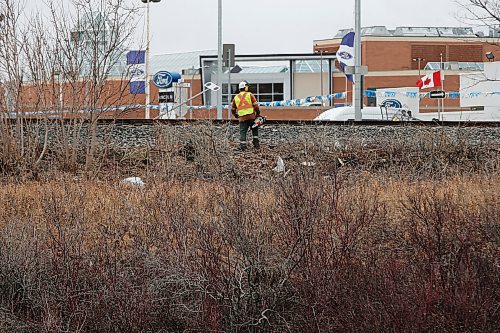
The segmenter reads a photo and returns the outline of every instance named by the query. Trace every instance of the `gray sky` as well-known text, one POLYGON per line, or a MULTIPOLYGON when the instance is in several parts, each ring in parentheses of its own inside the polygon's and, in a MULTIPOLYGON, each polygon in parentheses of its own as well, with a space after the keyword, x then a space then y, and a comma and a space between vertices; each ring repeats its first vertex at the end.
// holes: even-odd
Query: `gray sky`
MULTIPOLYGON (((312 50, 313 40, 333 37, 339 29, 354 27, 354 0, 247 0, 223 0, 223 42, 236 44, 236 52, 241 54, 264 53, 293 53, 308 52, 312 50)), ((151 18, 152 30, 151 50, 155 54, 194 50, 217 49, 217 0, 162 0, 162 2, 151 4, 152 12, 151 18)), ((459 9, 454 0, 362 0, 362 26, 385 25, 391 28, 398 26, 459 26, 460 24, 455 17, 459 9)))
MULTIPOLYGON (((236 44, 236 52, 240 54, 267 53, 296 53, 312 51, 313 40, 333 37, 339 29, 354 27, 354 0, 223 0, 223 42, 236 44)), ((151 3, 151 54, 159 54, 212 49, 217 49, 217 0, 163 0, 159 3, 151 3)), ((399 26, 458 26, 463 25, 455 18, 460 9, 453 0, 362 0, 362 26, 383 25, 392 28, 399 26)), ((25 0, 28 10, 41 5, 43 0, 25 0)), ((138 45, 145 34, 145 27, 138 26, 138 45)), ((140 0, 129 0, 135 2, 140 3, 140 0)), ((71 0, 60 0, 67 3, 71 0)))

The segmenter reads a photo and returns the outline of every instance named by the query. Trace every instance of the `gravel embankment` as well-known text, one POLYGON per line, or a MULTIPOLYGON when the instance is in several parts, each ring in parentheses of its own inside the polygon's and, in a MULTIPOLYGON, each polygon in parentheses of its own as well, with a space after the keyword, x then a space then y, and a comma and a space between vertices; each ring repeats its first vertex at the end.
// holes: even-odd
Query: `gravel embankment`
MULTIPOLYGON (((379 145, 385 142, 406 140, 410 142, 422 136, 428 137, 436 137, 445 136, 450 142, 476 144, 500 144, 500 127, 434 127, 412 126, 334 126, 264 125, 259 132, 263 144, 273 146, 287 144, 292 144, 318 142, 328 145, 339 145, 344 146, 352 143, 375 144, 379 145)), ((157 138, 166 134, 180 141, 184 138, 195 138, 200 133, 210 132, 219 140, 228 140, 235 143, 238 139, 238 127, 234 125, 215 126, 211 127, 202 124, 186 125, 166 125, 154 127, 147 125, 117 125, 111 129, 111 144, 120 147, 154 146, 157 138)))

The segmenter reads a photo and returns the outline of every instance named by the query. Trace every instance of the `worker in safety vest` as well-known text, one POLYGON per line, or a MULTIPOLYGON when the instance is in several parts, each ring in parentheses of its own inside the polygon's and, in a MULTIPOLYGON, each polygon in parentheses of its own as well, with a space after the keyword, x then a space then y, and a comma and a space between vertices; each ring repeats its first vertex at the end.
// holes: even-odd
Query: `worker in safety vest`
POLYGON ((260 111, 258 103, 255 97, 249 90, 248 82, 243 81, 239 83, 239 94, 235 96, 232 102, 232 114, 239 120, 240 138, 240 149, 244 151, 247 147, 247 132, 251 127, 252 133, 252 141, 254 148, 259 148, 258 126, 252 126, 256 117, 260 116, 260 111))

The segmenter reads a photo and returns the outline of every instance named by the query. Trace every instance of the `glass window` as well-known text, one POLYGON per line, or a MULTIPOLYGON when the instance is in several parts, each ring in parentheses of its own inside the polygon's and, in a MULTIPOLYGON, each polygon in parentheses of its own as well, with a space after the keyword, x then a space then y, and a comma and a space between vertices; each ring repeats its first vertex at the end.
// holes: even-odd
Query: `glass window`
POLYGON ((224 94, 228 94, 228 86, 227 84, 223 84, 222 87, 222 93, 224 94))
POLYGON ((238 84, 231 84, 231 90, 233 95, 235 95, 239 93, 238 84))
POLYGON ((249 91, 255 94, 259 93, 258 92, 258 86, 255 84, 249 84, 249 91))
POLYGON ((284 95, 282 94, 274 94, 274 101, 280 101, 284 100, 284 95))
POLYGON ((269 102, 273 101, 273 95, 269 94, 265 94, 263 95, 259 95, 257 98, 258 101, 261 102, 269 102))
POLYGON ((272 94, 273 90, 272 92, 273 87, 271 83, 267 84, 259 84, 259 89, 258 93, 261 94, 272 94))
POLYGON ((282 95, 283 91, 283 83, 274 83, 274 93, 281 93, 282 95))
POLYGON ((222 98, 222 103, 224 104, 228 104, 228 97, 227 95, 223 95, 222 98))

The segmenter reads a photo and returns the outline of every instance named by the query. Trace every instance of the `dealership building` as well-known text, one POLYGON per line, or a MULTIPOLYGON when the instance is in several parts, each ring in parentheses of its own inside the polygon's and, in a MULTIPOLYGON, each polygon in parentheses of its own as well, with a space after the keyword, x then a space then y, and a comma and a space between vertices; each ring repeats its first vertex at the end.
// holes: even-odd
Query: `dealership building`
MULTIPOLYGON (((162 71, 181 73, 181 82, 168 89, 173 93, 173 105, 185 104, 177 110, 179 116, 185 118, 216 118, 217 93, 221 93, 223 104, 227 106, 237 91, 237 84, 244 79, 250 83, 250 89, 262 105, 263 112, 271 119, 289 119, 304 120, 313 119, 325 110, 337 106, 350 105, 352 100, 352 85, 340 70, 336 55, 342 39, 351 30, 341 30, 333 38, 313 41, 310 54, 276 54, 246 55, 238 54, 238 45, 235 46, 234 66, 223 68, 222 87, 218 92, 201 90, 207 82, 217 82, 217 51, 206 50, 172 54, 152 55, 150 61, 150 78, 162 71)), ((472 28, 448 27, 399 27, 392 30, 384 26, 364 27, 361 32, 362 64, 368 67, 368 72, 363 81, 364 105, 376 107, 376 91, 380 89, 407 87, 415 87, 419 77, 442 68, 444 76, 444 87, 440 88, 448 93, 444 103, 444 110, 474 110, 474 105, 460 106, 460 76, 483 72, 485 62, 500 60, 500 32, 492 30, 487 34, 475 32, 472 28)), ((145 105, 145 94, 131 94, 124 86, 128 85, 126 59, 113 70, 104 90, 109 92, 120 91, 115 100, 127 109, 127 113, 119 116, 135 118, 145 117, 144 107, 127 108, 131 105, 145 105)), ((150 80, 150 104, 154 106, 150 116, 158 116, 159 88, 150 80)), ((425 94, 420 96, 420 112, 435 111, 438 103, 436 99, 429 99, 425 94)), ((76 97, 66 91, 65 86, 55 98, 55 105, 69 102, 67 96, 76 97)), ((28 94, 28 104, 38 105, 37 94, 28 94)), ((226 118, 231 116, 226 110, 222 115, 226 118)))
MULTIPOLYGON (((391 30, 384 26, 364 27, 361 35, 362 53, 362 63, 368 67, 368 74, 364 77, 363 88, 365 92, 364 103, 369 106, 376 106, 375 94, 369 94, 379 89, 405 87, 414 87, 419 77, 442 68, 444 76, 443 90, 447 92, 458 93, 460 89, 460 75, 470 73, 483 71, 485 62, 500 59, 500 32, 492 30, 488 34, 476 33, 472 28, 456 27, 401 27, 391 30)), ((260 103, 279 101, 293 101, 308 98, 314 100, 322 99, 323 108, 312 112, 302 107, 294 107, 294 103, 285 103, 280 107, 273 107, 271 113, 281 116, 286 112, 278 110, 286 108, 288 113, 303 114, 305 119, 327 107, 350 104, 352 100, 352 85, 340 70, 335 55, 339 47, 343 36, 352 30, 340 30, 334 38, 313 41, 311 54, 239 55, 236 51, 236 62, 234 67, 224 69, 222 84, 223 104, 227 104, 237 91, 237 83, 242 80, 250 81, 250 90, 255 93, 260 103)), ((182 94, 186 98, 201 91, 200 86, 209 81, 216 81, 217 58, 215 51, 201 51, 178 54, 160 55, 153 56, 151 63, 153 71, 168 70, 182 72, 184 82, 190 83, 191 87, 182 94)), ((193 106, 216 105, 216 93, 208 92, 193 101, 193 106)), ((432 111, 437 108, 437 100, 424 97, 420 100, 421 109, 432 111)), ((460 98, 449 98, 444 101, 445 110, 460 110, 460 98)), ((153 87, 152 96, 157 95, 153 87)))

